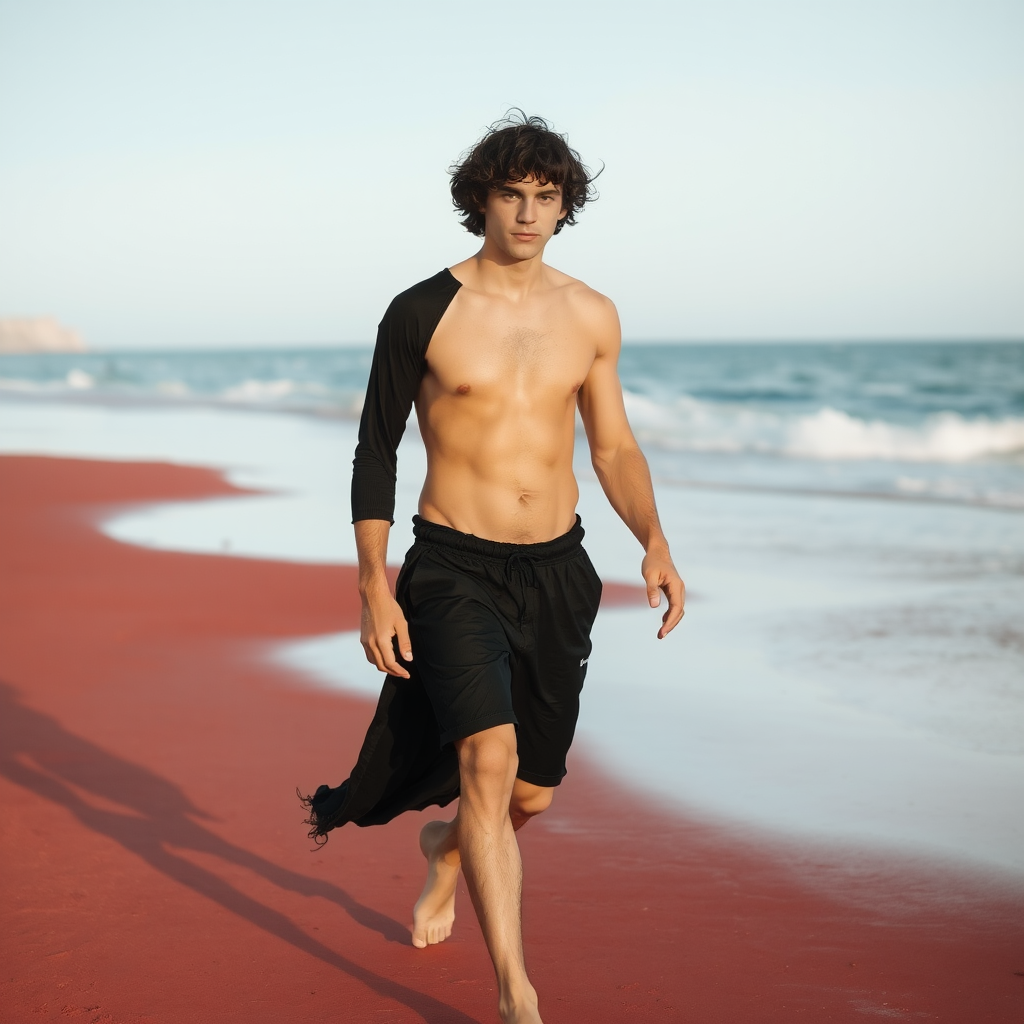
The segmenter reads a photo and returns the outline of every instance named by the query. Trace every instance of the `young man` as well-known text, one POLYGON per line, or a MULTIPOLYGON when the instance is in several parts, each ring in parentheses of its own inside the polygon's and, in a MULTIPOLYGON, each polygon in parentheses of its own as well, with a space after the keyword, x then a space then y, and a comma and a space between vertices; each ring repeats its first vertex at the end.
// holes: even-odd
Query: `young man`
POLYGON ((521 864, 514 832, 550 805, 574 731, 602 586, 583 548, 572 461, 577 407, 585 427, 596 472, 609 501, 646 550, 641 569, 652 607, 669 598, 658 637, 666 636, 683 616, 684 589, 658 521, 650 474, 626 419, 617 372, 620 332, 615 308, 607 298, 541 262, 545 246, 592 198, 591 178, 575 152, 538 117, 494 126, 452 175, 452 197, 468 231, 484 238, 479 253, 398 295, 380 325, 354 463, 353 514, 359 559, 363 646, 368 660, 389 675, 351 779, 334 789, 323 785, 306 802, 315 839, 343 823, 380 824, 407 810, 461 799, 454 819, 423 826, 419 842, 428 864, 427 881, 414 909, 413 944, 422 947, 445 940, 452 930, 457 873, 462 869, 498 979, 500 1016, 504 1024, 537 1024, 541 1019, 524 963, 520 920, 521 864), (396 450, 413 403, 428 456, 412 546, 392 597, 385 575, 387 543, 394 510, 396 450))

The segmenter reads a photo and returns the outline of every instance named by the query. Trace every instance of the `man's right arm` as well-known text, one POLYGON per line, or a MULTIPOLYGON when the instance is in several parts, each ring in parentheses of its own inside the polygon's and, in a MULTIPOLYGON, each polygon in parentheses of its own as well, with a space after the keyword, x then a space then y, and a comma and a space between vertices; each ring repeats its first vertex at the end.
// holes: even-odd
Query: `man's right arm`
POLYGON ((359 566, 359 590, 362 607, 360 640, 367 659, 383 672, 408 679, 409 674, 396 657, 394 640, 396 636, 403 661, 411 661, 413 657, 406 618, 391 592, 386 573, 386 558, 390 524, 388 520, 367 519, 358 521, 354 524, 359 566))
POLYGON ((392 675, 409 678, 409 674, 395 655, 394 638, 405 662, 412 658, 407 622, 390 589, 385 572, 388 538, 394 514, 397 465, 397 450, 424 374, 426 351, 433 332, 461 285, 446 269, 394 298, 379 326, 360 423, 352 476, 352 509, 359 563, 359 589, 362 603, 361 642, 368 661, 392 675))

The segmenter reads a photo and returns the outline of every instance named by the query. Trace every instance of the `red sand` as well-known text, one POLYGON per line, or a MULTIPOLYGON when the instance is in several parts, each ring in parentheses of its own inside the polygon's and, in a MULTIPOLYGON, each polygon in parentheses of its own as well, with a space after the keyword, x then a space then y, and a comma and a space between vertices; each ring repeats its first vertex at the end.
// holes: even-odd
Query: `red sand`
MULTIPOLYGON (((2 910, 0 1021, 199 1021, 492 1022, 495 998, 490 967, 464 891, 455 937, 424 952, 410 946, 406 924, 423 873, 414 838, 422 816, 407 815, 386 828, 342 830, 312 853, 293 790, 346 775, 372 710, 367 702, 311 688, 258 656, 269 642, 357 626, 353 569, 167 553, 126 546, 102 537, 92 524, 112 506, 236 493, 215 473, 191 468, 34 458, 0 458, 0 710, 2 910)), ((549 1024, 637 1021, 740 1022, 927 1020, 971 1023, 1024 1021, 1024 904, 1019 889, 999 888, 949 869, 755 841, 662 811, 610 781, 578 752, 552 810, 521 833, 527 873, 524 915, 528 958, 549 1024)))

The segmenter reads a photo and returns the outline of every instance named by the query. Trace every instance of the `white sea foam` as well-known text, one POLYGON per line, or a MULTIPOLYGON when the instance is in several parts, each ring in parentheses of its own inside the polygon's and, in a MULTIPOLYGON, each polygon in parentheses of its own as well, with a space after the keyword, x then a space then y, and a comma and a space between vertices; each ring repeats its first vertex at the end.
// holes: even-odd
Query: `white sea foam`
POLYGON ((78 369, 71 369, 66 376, 66 382, 69 387, 76 390, 87 390, 92 389, 95 385, 95 378, 85 371, 78 369))
POLYGON ((929 462, 961 462, 979 458, 1024 453, 1024 419, 1012 418, 996 421, 985 418, 967 419, 955 413, 943 413, 930 417, 919 427, 904 427, 881 421, 866 421, 834 409, 825 408, 813 415, 799 418, 790 428, 786 454, 804 457, 835 459, 874 459, 929 462))
POLYGON ((94 389, 96 384, 95 377, 79 369, 73 369, 61 378, 40 381, 17 378, 0 377, 0 390, 28 395, 52 396, 70 392, 80 392, 94 389))
POLYGON ((781 415, 745 406, 703 402, 685 395, 669 403, 658 403, 651 398, 626 391, 626 408, 637 435, 646 443, 676 451, 736 453, 749 452, 825 460, 871 460, 956 463, 985 458, 1024 454, 1024 418, 1011 417, 998 420, 982 417, 969 419, 951 411, 934 415, 915 425, 903 425, 882 420, 865 420, 828 406, 808 415, 781 415))
MULTIPOLYGON (((213 393, 192 387, 180 378, 169 378, 143 382, 104 379, 79 368, 72 368, 61 377, 39 380, 0 376, 0 393, 5 392, 50 397, 72 396, 90 391, 97 397, 120 397, 128 393, 138 398, 156 397, 164 401, 171 399, 198 399, 208 403, 244 404, 274 410, 290 399, 335 407, 345 417, 352 415, 350 396, 332 393, 329 389, 315 382, 280 379, 262 380, 249 378, 213 393)), ((362 404, 353 411, 357 417, 362 404)))
POLYGON ((312 382, 300 382, 287 378, 267 380, 260 380, 250 378, 223 390, 220 396, 229 401, 242 401, 259 403, 297 396, 322 396, 327 394, 327 389, 320 385, 312 382))

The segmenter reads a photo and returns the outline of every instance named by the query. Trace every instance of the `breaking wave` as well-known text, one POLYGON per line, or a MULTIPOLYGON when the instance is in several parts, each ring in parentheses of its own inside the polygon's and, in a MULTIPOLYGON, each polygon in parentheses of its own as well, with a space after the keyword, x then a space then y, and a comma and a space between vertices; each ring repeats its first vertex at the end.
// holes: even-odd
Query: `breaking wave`
POLYGON ((0 392, 47 398, 57 398, 90 395, 97 399, 134 400, 164 402, 180 401, 190 404, 223 405, 286 411, 319 410, 345 418, 358 418, 362 404, 362 392, 344 388, 333 389, 314 381, 295 380, 288 378, 266 379, 249 378, 220 387, 197 386, 175 378, 150 380, 143 383, 108 380, 79 368, 73 368, 60 377, 43 380, 0 377, 0 392))
POLYGON ((1010 417, 998 420, 984 417, 968 418, 953 412, 933 414, 917 424, 899 424, 881 420, 866 420, 827 406, 812 413, 784 415, 742 406, 703 402, 685 395, 667 405, 628 391, 624 395, 629 418, 640 441, 668 450, 731 453, 748 452, 817 460, 870 460, 955 463, 997 457, 1024 456, 1024 418, 1010 417))

